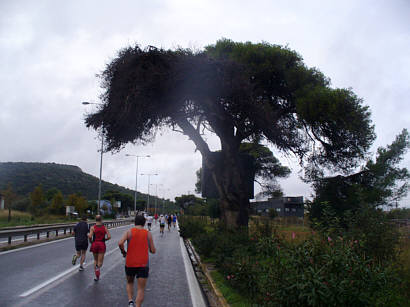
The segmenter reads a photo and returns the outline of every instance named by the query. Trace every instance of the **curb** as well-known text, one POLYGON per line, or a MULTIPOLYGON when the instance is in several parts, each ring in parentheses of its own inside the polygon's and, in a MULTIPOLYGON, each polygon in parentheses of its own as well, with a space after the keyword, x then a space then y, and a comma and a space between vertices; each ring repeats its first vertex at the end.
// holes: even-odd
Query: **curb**
POLYGON ((193 265, 195 268, 196 266, 195 272, 197 273, 198 269, 200 270, 203 275, 204 275, 212 293, 216 299, 219 306, 224 307, 230 307, 230 306, 225 299, 222 294, 219 290, 214 282, 206 265, 201 262, 199 256, 196 252, 194 247, 189 239, 185 240, 184 240, 193 265))

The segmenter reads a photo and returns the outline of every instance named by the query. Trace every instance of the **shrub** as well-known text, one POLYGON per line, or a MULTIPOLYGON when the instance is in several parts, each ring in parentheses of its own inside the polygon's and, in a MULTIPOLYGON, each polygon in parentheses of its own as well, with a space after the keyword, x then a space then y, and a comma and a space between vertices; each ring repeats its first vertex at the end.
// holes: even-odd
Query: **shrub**
POLYGON ((401 303, 396 286, 398 280, 394 271, 390 266, 386 268, 376 263, 362 257, 359 244, 339 240, 320 240, 312 238, 300 244, 291 244, 276 237, 270 238, 266 237, 259 240, 257 244, 257 253, 250 255, 243 253, 235 253, 232 262, 231 271, 226 274, 232 285, 243 293, 245 291, 256 303, 268 306, 375 306, 386 303, 390 306, 401 303))
POLYGON ((184 238, 193 238, 199 235, 200 234, 205 232, 205 228, 207 224, 206 221, 200 218, 181 216, 178 219, 178 221, 180 229, 180 235, 184 238))

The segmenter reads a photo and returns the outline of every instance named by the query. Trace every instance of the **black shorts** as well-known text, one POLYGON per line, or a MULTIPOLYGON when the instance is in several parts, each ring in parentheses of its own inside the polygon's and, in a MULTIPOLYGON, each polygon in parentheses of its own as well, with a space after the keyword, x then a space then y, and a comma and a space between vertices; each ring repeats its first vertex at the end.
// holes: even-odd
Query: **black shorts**
POLYGON ((136 275, 136 278, 148 278, 149 272, 149 267, 129 267, 125 266, 125 272, 127 276, 135 277, 136 275))
POLYGON ((88 248, 88 242, 78 242, 80 243, 75 243, 75 247, 76 251, 87 250, 88 248))
POLYGON ((165 224, 160 224, 160 228, 164 228, 165 226, 165 224))

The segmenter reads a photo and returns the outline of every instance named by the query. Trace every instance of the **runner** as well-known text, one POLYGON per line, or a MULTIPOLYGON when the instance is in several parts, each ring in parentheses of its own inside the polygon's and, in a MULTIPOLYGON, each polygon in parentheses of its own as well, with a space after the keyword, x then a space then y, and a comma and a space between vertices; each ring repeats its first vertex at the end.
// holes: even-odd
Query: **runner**
POLYGON ((171 230, 172 216, 173 215, 168 215, 167 220, 168 228, 169 232, 171 230))
POLYGON ((143 216, 135 216, 135 227, 126 231, 118 243, 120 249, 124 257, 126 257, 125 266, 125 270, 127 282, 126 288, 129 302, 129 306, 135 306, 140 307, 144 299, 144 293, 149 273, 149 256, 148 251, 154 254, 156 251, 151 233, 144 229, 145 219, 143 216), (135 305, 133 300, 134 280, 136 275, 137 281, 137 295, 135 299, 135 305), (125 241, 127 241, 127 251, 125 251, 124 246, 125 241))
POLYGON ((176 227, 176 225, 177 217, 175 213, 173 216, 173 222, 172 220, 174 228, 176 227))
POLYGON ((160 231, 162 237, 164 233, 165 223, 165 217, 161 214, 159 221, 160 221, 160 231))
POLYGON ((75 237, 75 244, 76 254, 73 255, 72 261, 72 265, 75 265, 78 258, 80 258, 80 264, 79 271, 83 271, 84 270, 83 265, 85 260, 86 254, 86 252, 88 248, 88 239, 89 227, 87 223, 87 218, 83 215, 80 222, 74 227, 73 234, 75 237))
POLYGON ((94 258, 95 281, 98 281, 100 276, 100 270, 103 264, 104 256, 106 249, 105 241, 110 239, 111 236, 108 230, 102 223, 102 219, 101 215, 96 215, 96 225, 91 227, 89 235, 89 239, 92 244, 90 250, 93 254, 94 258))
POLYGON ((157 213, 155 213, 154 217, 155 223, 156 225, 159 217, 157 213))
POLYGON ((151 231, 151 229, 153 218, 150 214, 147 218, 147 226, 149 231, 151 231))

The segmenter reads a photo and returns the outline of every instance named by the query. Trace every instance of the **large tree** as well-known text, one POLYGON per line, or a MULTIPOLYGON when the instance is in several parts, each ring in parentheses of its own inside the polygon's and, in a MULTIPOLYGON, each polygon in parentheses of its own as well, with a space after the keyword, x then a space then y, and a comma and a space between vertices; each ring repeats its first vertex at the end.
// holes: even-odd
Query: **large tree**
POLYGON ((100 109, 86 118, 86 126, 98 129, 103 128, 108 151, 120 150, 126 143, 145 143, 153 141, 158 128, 167 127, 183 132, 194 142, 210 172, 219 192, 222 218, 229 227, 247 225, 249 202, 246 186, 246 173, 241 163, 239 149, 242 142, 260 143, 267 141, 283 153, 296 155, 300 160, 317 166, 340 170, 346 170, 356 166, 366 153, 374 138, 369 109, 350 89, 335 89, 330 87, 330 81, 318 69, 306 67, 300 55, 286 47, 264 43, 239 43, 224 39, 198 52, 187 49, 167 50, 150 47, 143 49, 138 46, 124 48, 107 66, 104 72, 100 75, 105 92, 101 95, 102 105, 100 109), (223 161, 216 161, 203 136, 204 129, 219 136, 223 161))

